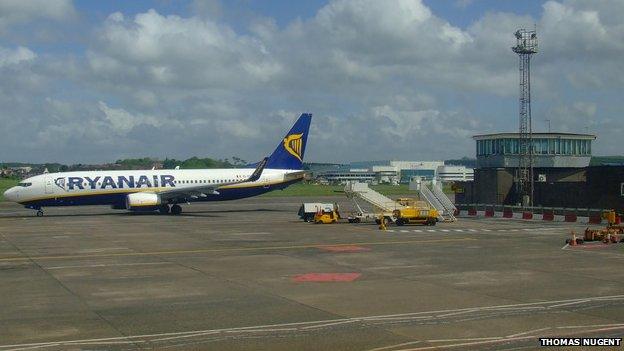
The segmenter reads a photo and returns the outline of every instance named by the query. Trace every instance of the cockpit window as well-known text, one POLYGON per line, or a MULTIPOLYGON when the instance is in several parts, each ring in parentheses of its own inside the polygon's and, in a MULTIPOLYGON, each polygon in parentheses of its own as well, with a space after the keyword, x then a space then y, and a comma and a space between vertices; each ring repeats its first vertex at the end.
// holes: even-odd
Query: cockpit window
POLYGON ((21 187, 27 187, 32 186, 32 183, 28 182, 23 182, 16 184, 21 187))

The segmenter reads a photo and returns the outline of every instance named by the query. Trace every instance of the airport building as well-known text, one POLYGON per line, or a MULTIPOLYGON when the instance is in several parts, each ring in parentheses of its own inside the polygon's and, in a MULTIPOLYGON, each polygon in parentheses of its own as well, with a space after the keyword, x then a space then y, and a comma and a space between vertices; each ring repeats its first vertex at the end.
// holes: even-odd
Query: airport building
MULTIPOLYGON (((534 187, 533 202, 534 206, 559 207, 605 208, 624 209, 624 166, 590 166, 592 154, 592 144, 596 139, 596 135, 586 134, 556 133, 533 133, 533 143, 534 187)), ((477 167, 474 171, 474 181, 457 183, 456 203, 470 203, 503 205, 514 205, 520 202, 516 190, 516 172, 518 164, 518 147, 519 141, 517 133, 496 133, 498 134, 475 135, 477 167)))
MULTIPOLYGON (((596 137, 595 135, 585 134, 555 133, 533 133, 533 164, 535 168, 579 168, 588 166, 591 158, 591 146, 596 137)), ((519 161, 519 139, 517 133, 498 133, 496 134, 477 135, 473 137, 476 143, 477 168, 518 167, 519 161)))
POLYGON ((437 168, 437 179, 443 182, 468 181, 474 181, 474 171, 472 168, 468 168, 464 166, 450 166, 444 165, 437 168))
POLYGON ((462 166, 457 166, 445 165, 444 161, 404 161, 388 160, 386 161, 376 161, 354 162, 347 165, 343 165, 338 169, 334 169, 318 172, 315 174, 314 178, 323 183, 336 184, 343 184, 349 181, 353 181, 388 184, 406 184, 415 178, 419 178, 423 180, 430 180, 437 179, 443 181, 468 181, 473 179, 473 169, 462 166))

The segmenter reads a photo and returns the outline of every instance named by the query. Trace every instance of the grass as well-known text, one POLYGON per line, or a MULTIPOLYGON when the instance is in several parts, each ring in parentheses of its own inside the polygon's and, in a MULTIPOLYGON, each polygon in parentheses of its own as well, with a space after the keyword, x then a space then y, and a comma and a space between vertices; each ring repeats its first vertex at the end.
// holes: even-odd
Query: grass
MULTIPOLYGON (((304 197, 309 196, 342 196, 344 187, 343 185, 320 185, 314 184, 296 183, 281 191, 278 190, 267 193, 261 196, 268 197, 277 197, 300 196, 304 197)), ((385 195, 402 195, 409 194, 408 185, 401 185, 397 186, 387 185, 378 185, 374 186, 371 186, 371 188, 385 195)))
POLYGON ((4 201, 4 199, 2 195, 4 191, 11 187, 16 185, 19 181, 16 179, 4 178, 0 178, 0 202, 4 201))

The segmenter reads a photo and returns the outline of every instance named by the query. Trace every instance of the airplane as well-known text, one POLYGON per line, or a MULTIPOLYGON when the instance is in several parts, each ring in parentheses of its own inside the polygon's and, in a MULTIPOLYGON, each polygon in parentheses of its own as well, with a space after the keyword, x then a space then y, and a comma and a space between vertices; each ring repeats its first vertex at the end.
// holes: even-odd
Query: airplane
POLYGON ((256 164, 249 165, 244 168, 220 169, 172 169, 93 171, 46 173, 25 179, 3 193, 7 201, 19 203, 26 208, 36 210, 38 218, 44 215, 43 208, 55 206, 107 205, 115 209, 123 209, 133 211, 157 211, 162 214, 179 215, 182 211, 180 204, 193 202, 233 200, 255 196, 278 189, 283 189, 304 178, 303 161, 312 114, 304 113, 299 118, 271 155, 256 164))

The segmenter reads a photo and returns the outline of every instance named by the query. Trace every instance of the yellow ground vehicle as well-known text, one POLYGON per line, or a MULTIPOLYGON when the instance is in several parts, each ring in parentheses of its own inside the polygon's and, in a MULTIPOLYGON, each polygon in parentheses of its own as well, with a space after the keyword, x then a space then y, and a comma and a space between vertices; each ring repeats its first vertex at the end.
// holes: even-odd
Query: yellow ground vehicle
POLYGON ((314 219, 314 223, 319 224, 325 224, 336 223, 339 218, 340 220, 340 215, 337 209, 331 208, 327 207, 329 208, 324 208, 315 214, 314 219))
POLYGON ((439 214, 437 210, 432 208, 424 201, 415 201, 410 198, 401 198, 396 201, 406 207, 402 209, 393 210, 393 216, 397 225, 400 226, 407 224, 412 224, 435 225, 438 219, 439 214))

